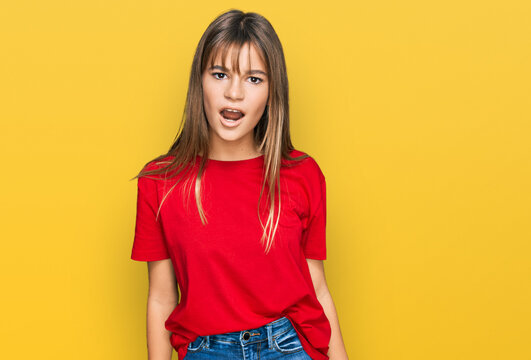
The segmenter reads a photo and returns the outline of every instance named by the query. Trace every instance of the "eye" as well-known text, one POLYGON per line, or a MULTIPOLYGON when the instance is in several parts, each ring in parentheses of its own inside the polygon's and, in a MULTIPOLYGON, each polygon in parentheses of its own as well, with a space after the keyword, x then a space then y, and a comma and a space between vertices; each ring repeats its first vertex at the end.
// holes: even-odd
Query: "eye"
POLYGON ((261 83, 263 80, 261 78, 255 77, 251 77, 248 79, 251 79, 251 82, 257 84, 261 83), (253 79, 257 80, 258 81, 253 81, 253 79))
POLYGON ((225 74, 220 72, 215 72, 217 73, 212 73, 212 74, 216 79, 220 79, 216 76, 218 75, 221 75, 226 76, 225 74))

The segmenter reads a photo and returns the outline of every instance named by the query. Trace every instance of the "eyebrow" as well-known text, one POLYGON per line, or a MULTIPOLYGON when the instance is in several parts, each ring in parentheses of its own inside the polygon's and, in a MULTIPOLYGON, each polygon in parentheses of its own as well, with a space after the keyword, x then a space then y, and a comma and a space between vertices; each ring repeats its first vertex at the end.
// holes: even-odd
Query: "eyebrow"
MULTIPOLYGON (((263 71, 262 70, 254 69, 255 70, 251 70, 245 73, 244 75, 249 74, 261 74, 265 76, 268 74, 263 71)), ((219 65, 215 65, 209 68, 210 71, 216 69, 227 72, 230 72, 229 69, 219 65)))

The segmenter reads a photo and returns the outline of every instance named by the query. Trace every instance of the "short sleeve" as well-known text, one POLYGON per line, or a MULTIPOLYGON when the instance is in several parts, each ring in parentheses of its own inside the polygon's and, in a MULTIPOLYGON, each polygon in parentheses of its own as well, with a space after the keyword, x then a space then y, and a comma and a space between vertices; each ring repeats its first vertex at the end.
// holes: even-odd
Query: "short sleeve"
POLYGON ((306 258, 321 260, 325 260, 327 255, 326 252, 326 181, 324 176, 320 169, 317 166, 318 174, 317 179, 319 180, 313 182, 310 192, 310 202, 309 217, 305 228, 302 234, 302 244, 303 252, 306 258))
POLYGON ((156 261, 170 258, 160 220, 160 215, 157 220, 156 216, 158 209, 158 204, 156 184, 155 180, 144 177, 138 179, 137 205, 135 232, 133 245, 131 255, 131 259, 139 261, 156 261))

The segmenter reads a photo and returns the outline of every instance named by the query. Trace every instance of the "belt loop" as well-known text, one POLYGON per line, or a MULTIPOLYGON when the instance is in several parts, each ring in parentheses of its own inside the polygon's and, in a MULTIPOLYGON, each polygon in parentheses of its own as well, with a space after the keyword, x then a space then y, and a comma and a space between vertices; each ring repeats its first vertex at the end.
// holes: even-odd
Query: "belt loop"
POLYGON ((269 324, 267 325, 266 325, 268 340, 268 348, 271 349, 273 348, 272 329, 272 325, 270 324, 269 324))
POLYGON ((209 349, 210 345, 210 335, 207 335, 206 338, 205 348, 208 349, 209 349))

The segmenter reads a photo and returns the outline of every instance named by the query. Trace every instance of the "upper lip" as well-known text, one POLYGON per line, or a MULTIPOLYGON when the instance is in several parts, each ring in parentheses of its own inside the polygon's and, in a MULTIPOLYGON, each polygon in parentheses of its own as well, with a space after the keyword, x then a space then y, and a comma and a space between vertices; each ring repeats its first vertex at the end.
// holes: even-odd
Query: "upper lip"
POLYGON ((244 116, 245 115, 244 111, 241 109, 237 107, 229 106, 225 107, 224 107, 219 111, 221 112, 226 109, 236 110, 241 112, 244 116))

